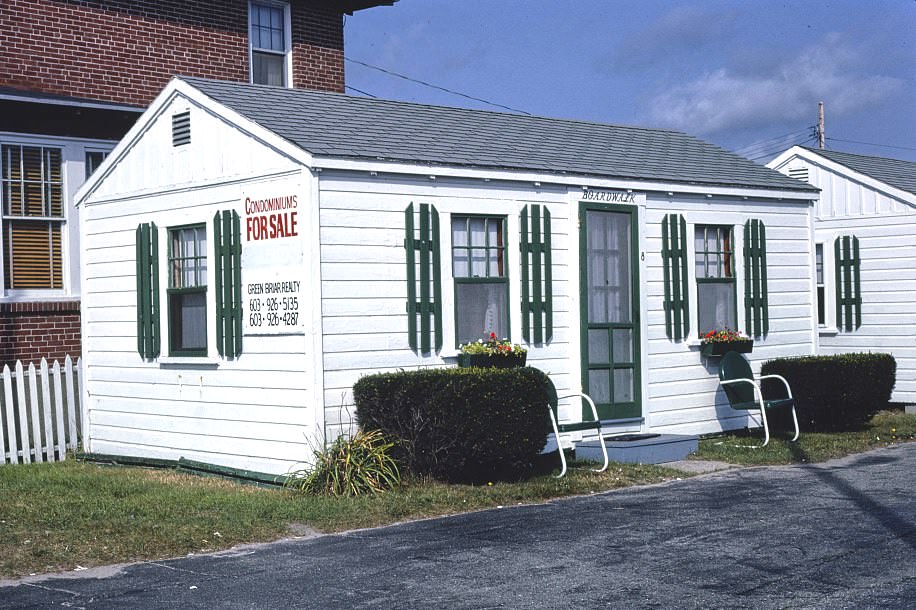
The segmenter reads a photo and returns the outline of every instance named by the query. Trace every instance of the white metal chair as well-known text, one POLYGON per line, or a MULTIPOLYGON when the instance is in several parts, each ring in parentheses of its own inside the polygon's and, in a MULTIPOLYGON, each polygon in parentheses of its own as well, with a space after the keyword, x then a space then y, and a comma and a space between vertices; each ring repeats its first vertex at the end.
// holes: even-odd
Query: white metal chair
POLYGON ((602 472, 608 468, 609 460, 601 425, 601 421, 598 415, 596 407, 592 399, 586 394, 579 392, 558 397, 557 391, 552 381, 548 379, 548 410, 561 462, 561 471, 555 478, 562 478, 567 473, 567 464, 560 438, 560 433, 596 430, 603 455, 604 462, 602 467, 593 471, 602 472), (560 423, 558 411, 560 400, 579 397, 585 400, 589 405, 591 409, 593 420, 567 423, 560 423))

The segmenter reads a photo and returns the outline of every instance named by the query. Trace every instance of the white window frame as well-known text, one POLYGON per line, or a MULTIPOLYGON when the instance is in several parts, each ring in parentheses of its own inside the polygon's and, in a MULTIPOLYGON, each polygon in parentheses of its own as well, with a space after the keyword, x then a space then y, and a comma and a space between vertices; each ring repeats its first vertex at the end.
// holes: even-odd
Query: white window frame
POLYGON ((79 264, 79 234, 78 211, 74 209, 74 196, 77 190, 85 181, 85 155, 86 151, 109 152, 114 148, 114 142, 96 139, 48 136, 38 136, 8 132, 0 132, 0 144, 37 147, 58 148, 62 150, 62 167, 64 206, 61 243, 62 251, 62 261, 63 287, 59 289, 15 289, 7 288, 2 270, 5 243, 3 237, 4 220, 0 208, 0 302, 29 302, 39 300, 55 300, 79 296, 79 279, 76 275, 79 264))
POLYGON ((248 14, 247 23, 249 83, 254 84, 253 63, 254 49, 251 36, 252 24, 251 20, 252 8, 257 5, 283 9, 284 33, 284 50, 280 52, 258 48, 259 52, 274 54, 284 58, 284 65, 283 70, 286 88, 293 88, 292 51, 292 43, 291 10, 289 2, 274 0, 248 0, 248 14))
POLYGON ((820 336, 835 336, 839 332, 836 325, 836 298, 835 273, 834 242, 840 233, 832 232, 817 235, 814 240, 814 246, 812 250, 812 262, 813 310, 814 320, 817 321, 817 289, 816 258, 817 246, 822 247, 823 283, 824 290, 825 308, 824 324, 815 323, 815 328, 820 336))
POLYGON ((49 149, 56 149, 60 151, 61 190, 62 204, 60 217, 36 217, 5 215, 6 203, 0 192, 0 297, 38 298, 59 297, 68 294, 70 275, 69 261, 70 257, 69 223, 71 198, 68 186, 68 147, 66 142, 51 139, 9 138, 0 134, 0 145, 49 149), (57 222, 60 226, 61 288, 29 288, 21 289, 7 288, 5 274, 6 232, 7 222, 30 220, 41 222, 57 222))

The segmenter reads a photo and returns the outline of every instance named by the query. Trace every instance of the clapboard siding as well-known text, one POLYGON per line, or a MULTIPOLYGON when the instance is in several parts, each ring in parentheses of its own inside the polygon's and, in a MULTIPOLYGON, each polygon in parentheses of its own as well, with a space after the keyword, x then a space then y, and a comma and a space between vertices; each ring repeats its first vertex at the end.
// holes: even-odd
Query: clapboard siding
POLYGON ((549 371, 562 390, 573 386, 569 377, 570 295, 567 266, 569 254, 556 246, 567 242, 569 217, 565 189, 547 189, 533 198, 531 191, 517 186, 456 179, 432 181, 406 177, 386 181, 356 178, 348 174, 331 175, 325 171, 320 184, 320 217, 325 403, 329 435, 335 426, 346 430, 353 414, 351 387, 362 375, 421 367, 453 365, 455 356, 453 283, 451 277, 450 214, 493 214, 507 217, 507 254, 510 295, 511 340, 521 343, 520 298, 519 212, 528 203, 548 205, 552 216, 554 315, 554 335, 549 346, 529 346, 529 363, 549 371), (438 355, 420 357, 408 348, 406 304, 407 292, 404 211, 411 202, 434 204, 440 215, 440 248, 442 264, 443 317, 443 348, 438 355))
POLYGON ((813 353, 812 290, 813 273, 809 206, 803 203, 719 198, 713 200, 650 194, 647 199, 644 228, 646 253, 643 281, 646 303, 647 374, 645 409, 648 428, 657 432, 706 433, 755 425, 754 420, 745 413, 732 411, 718 384, 718 360, 701 358, 697 324, 696 285, 694 272, 693 231, 696 224, 729 225, 733 227, 735 243, 738 328, 744 330, 743 283, 743 225, 752 217, 761 220, 766 228, 769 334, 755 342, 754 352, 749 356, 756 371, 765 359, 813 353), (666 214, 682 214, 687 224, 689 317, 690 334, 686 340, 675 342, 666 336, 664 309, 664 281, 661 254, 661 221, 666 214))
POLYGON ((860 174, 813 151, 793 149, 772 162, 771 166, 787 175, 790 170, 806 170, 808 182, 822 190, 814 215, 815 241, 824 245, 827 324, 819 335, 818 352, 825 354, 839 354, 849 352, 887 352, 893 354, 897 362, 897 380, 892 400, 916 404, 916 270, 916 197, 873 178, 860 174), (852 332, 836 331, 833 240, 842 235, 854 235, 859 239, 860 255, 862 326, 852 332))
MULTIPOLYGON (((81 211, 84 249, 82 254, 84 386, 90 425, 90 451, 172 459, 184 457, 234 467, 280 473, 306 458, 312 438, 323 414, 314 403, 312 379, 314 364, 305 335, 244 336, 242 355, 233 361, 219 358, 216 347, 212 219, 218 210, 236 210, 244 219, 243 198, 247 192, 272 188, 298 193, 301 207, 307 207, 310 177, 299 165, 194 106, 192 110, 192 143, 178 151, 172 150, 170 112, 166 110, 137 144, 124 150, 81 211), (167 267, 167 228, 188 223, 204 223, 208 230, 208 355, 199 366, 168 362, 167 267), (137 352, 135 230, 139 223, 155 222, 159 228, 162 357, 143 361, 137 352)), ((309 216, 303 212, 298 219, 302 236, 308 233, 309 216)))
MULTIPOLYGON (((561 391, 579 389, 578 271, 578 191, 549 191, 533 202, 530 192, 506 186, 481 185, 468 182, 406 180, 402 183, 322 175, 320 195, 325 421, 330 429, 348 430, 353 416, 351 386, 362 374, 450 364, 454 355, 452 282, 450 278, 449 215, 453 213, 485 213, 509 216, 511 302, 518 295, 517 214, 525 203, 548 204, 552 217, 555 337, 549 346, 531 347, 528 362, 550 372, 561 391), (410 202, 435 204, 440 214, 443 269, 444 348, 434 357, 419 357, 408 349, 406 331, 406 274, 403 244, 403 211, 410 202)), ((679 199, 650 194, 640 213, 640 250, 646 254, 639 267, 644 315, 643 411, 649 428, 711 431, 746 426, 747 414, 730 412, 718 387, 717 368, 701 360, 695 325, 696 306, 695 281, 690 282, 693 339, 676 344, 665 337, 660 222, 665 213, 683 213, 691 231, 694 224, 733 224, 737 240, 739 322, 743 328, 741 239, 744 221, 757 217, 767 225, 770 333, 754 352, 755 367, 770 357, 813 353, 812 286, 810 207, 802 202, 715 200, 685 196, 679 199)), ((517 305, 510 311, 514 340, 520 341, 517 305)), ((566 415, 574 417, 578 407, 565 406, 566 415)))
MULTIPOLYGON (((832 260, 832 244, 837 235, 855 235, 859 240, 862 307, 862 326, 852 332, 823 333, 819 338, 820 353, 837 354, 849 352, 890 352, 897 360, 897 380, 892 399, 899 402, 916 403, 916 296, 916 213, 874 217, 822 219, 816 223, 816 240, 824 242, 825 256, 832 260)), ((833 328, 834 280, 830 275, 826 278, 828 290, 828 325, 833 328)))

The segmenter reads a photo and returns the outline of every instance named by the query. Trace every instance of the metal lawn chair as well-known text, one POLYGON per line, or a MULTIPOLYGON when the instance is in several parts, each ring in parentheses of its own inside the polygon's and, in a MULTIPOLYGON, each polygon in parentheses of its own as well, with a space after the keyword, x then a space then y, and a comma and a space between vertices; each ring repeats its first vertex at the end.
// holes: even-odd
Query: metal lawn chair
POLYGON ((560 440, 560 433, 575 432, 593 430, 597 431, 599 442, 603 455, 604 463, 600 469, 594 469, 595 472, 602 472, 608 468, 609 460, 601 425, 595 404, 589 396, 580 392, 562 396, 558 396, 557 391, 552 381, 548 377, 548 409, 561 462, 561 472, 555 478, 562 478, 567 471, 567 463, 560 440), (590 405, 593 419, 588 421, 560 423, 558 413, 560 401, 564 399, 578 397, 583 399, 590 405))
POLYGON ((768 444, 770 436, 766 414, 767 410, 782 409, 791 409, 795 430, 795 435, 791 440, 796 441, 800 434, 796 410, 796 403, 787 380, 779 375, 766 375, 759 377, 755 382, 750 363, 744 355, 736 352, 728 352, 721 359, 719 372, 720 382, 728 398, 732 409, 750 411, 758 408, 762 420, 764 432, 764 443, 753 448, 762 448, 768 444), (767 379, 775 379, 781 381, 785 389, 786 396, 768 398, 764 398, 761 387, 761 382, 767 379))

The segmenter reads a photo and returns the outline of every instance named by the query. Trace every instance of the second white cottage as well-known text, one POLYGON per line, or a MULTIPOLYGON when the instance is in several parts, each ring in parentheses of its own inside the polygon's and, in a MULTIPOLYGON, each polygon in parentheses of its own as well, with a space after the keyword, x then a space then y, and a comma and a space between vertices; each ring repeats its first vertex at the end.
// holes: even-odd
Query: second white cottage
MULTIPOLYGON (((738 328, 755 339, 752 361, 813 353, 817 334, 811 208, 818 190, 683 133, 432 106, 191 78, 176 78, 169 84, 80 192, 83 303, 83 396, 88 414, 88 452, 198 461, 278 474, 310 458, 309 447, 350 431, 353 424, 352 384, 364 374, 454 364, 459 344, 493 332, 529 348, 528 363, 548 372, 560 390, 584 390, 594 398, 610 433, 647 432, 695 434, 756 425, 746 413, 732 411, 717 384, 717 361, 700 356, 700 336, 711 329, 738 328)), ((579 406, 566 405, 566 417, 577 418, 579 406)))

